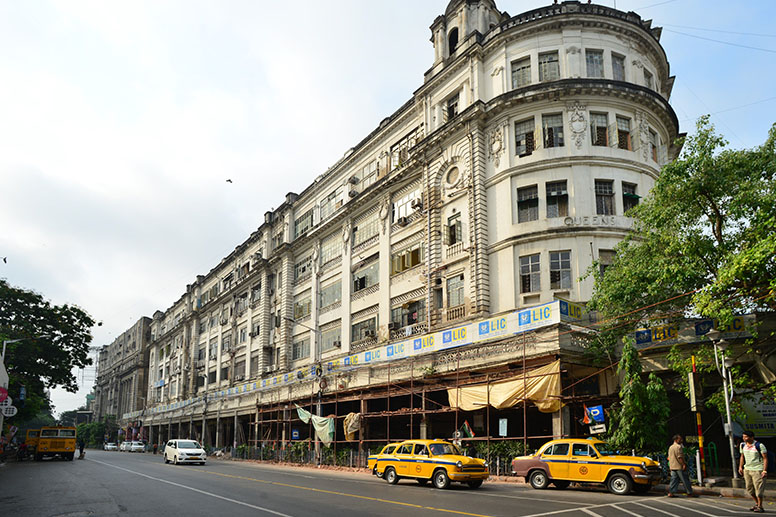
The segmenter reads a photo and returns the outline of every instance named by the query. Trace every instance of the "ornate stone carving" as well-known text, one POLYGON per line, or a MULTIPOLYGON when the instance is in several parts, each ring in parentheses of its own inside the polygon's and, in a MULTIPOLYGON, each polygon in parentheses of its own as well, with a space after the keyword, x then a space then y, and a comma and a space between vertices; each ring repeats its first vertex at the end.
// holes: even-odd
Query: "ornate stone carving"
POLYGON ((504 67, 502 66, 496 66, 491 73, 491 76, 494 77, 498 76, 504 69, 504 67))
POLYGON ((646 113, 640 110, 636 111, 636 122, 640 147, 642 157, 645 161, 649 159, 650 148, 649 135, 649 126, 646 113))
POLYGON ((381 205, 379 213, 379 217, 381 221, 382 229, 382 233, 385 234, 388 217, 391 213, 390 206, 391 205, 389 197, 386 197, 381 205))
POLYGON ((641 69, 645 66, 644 65, 641 60, 637 59, 635 59, 632 61, 632 65, 637 68, 641 69))
POLYGON ((497 127, 490 132, 488 138, 488 147, 489 159, 494 162, 495 167, 499 167, 500 158, 504 151, 505 146, 504 145, 503 127, 497 127))
POLYGON ((581 52, 581 49, 578 47, 573 45, 566 48, 567 55, 568 54, 577 54, 581 52))
POLYGON ((587 127, 586 110, 586 106, 579 103, 575 103, 567 105, 567 110, 569 114, 569 123, 572 137, 578 150, 581 149, 586 132, 587 127))
POLYGON ((343 228, 342 239, 343 239, 343 243, 347 246, 351 237, 352 229, 351 221, 347 221, 347 222, 343 228))

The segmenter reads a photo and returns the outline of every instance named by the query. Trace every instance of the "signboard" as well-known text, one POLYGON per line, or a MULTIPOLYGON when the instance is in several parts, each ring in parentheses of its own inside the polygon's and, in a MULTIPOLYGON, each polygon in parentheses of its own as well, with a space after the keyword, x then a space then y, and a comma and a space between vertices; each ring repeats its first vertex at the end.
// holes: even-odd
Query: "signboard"
POLYGON ((596 434, 605 433, 607 429, 605 424, 597 424, 595 425, 591 425, 589 429, 590 429, 590 434, 596 434))
POLYGON ((14 416, 17 414, 18 410, 15 406, 7 406, 2 408, 2 413, 4 417, 9 418, 14 416))
POLYGON ((507 419, 505 418, 500 418, 499 421, 499 436, 502 437, 506 437, 507 435, 507 419))
POLYGON ((8 396, 8 392, 6 388, 2 387, 0 387, 0 402, 3 402, 8 396))
POLYGON ((13 402, 13 400, 10 396, 6 396, 1 402, 0 400, 0 408, 11 406, 13 402))
POLYGON ((760 400, 761 393, 757 392, 753 398, 745 397, 741 398, 741 405, 746 418, 738 422, 745 429, 750 429, 756 433, 757 437, 772 437, 776 436, 776 404, 771 404, 760 400))
POLYGON ((596 423, 605 423, 605 418, 604 413, 602 405, 597 405, 599 406, 594 406, 587 408, 588 414, 591 420, 596 423))
POLYGON ((295 428, 293 430, 292 428, 291 438, 294 440, 298 440, 300 436, 299 430, 295 428))

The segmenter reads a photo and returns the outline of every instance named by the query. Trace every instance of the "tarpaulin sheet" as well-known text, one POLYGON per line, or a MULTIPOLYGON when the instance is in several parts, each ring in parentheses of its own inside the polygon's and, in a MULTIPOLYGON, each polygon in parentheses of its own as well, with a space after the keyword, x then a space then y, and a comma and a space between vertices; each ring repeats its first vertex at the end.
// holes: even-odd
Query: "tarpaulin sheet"
POLYGON ((324 445, 329 446, 333 441, 335 433, 335 426, 334 419, 312 415, 311 413, 297 406, 298 417, 305 423, 312 421, 317 437, 324 445))
POLYGON ((483 384, 449 389, 448 394, 450 407, 467 411, 471 411, 484 408, 489 404, 498 409, 505 409, 522 402, 524 398, 533 402, 540 411, 547 413, 558 411, 562 405, 560 399, 561 391, 560 368, 560 361, 556 361, 545 366, 528 371, 524 380, 523 375, 487 384, 483 384))
POLYGON ((350 412, 345 418, 343 424, 344 431, 347 440, 355 440, 355 435, 360 429, 361 417, 361 413, 354 413, 350 412))

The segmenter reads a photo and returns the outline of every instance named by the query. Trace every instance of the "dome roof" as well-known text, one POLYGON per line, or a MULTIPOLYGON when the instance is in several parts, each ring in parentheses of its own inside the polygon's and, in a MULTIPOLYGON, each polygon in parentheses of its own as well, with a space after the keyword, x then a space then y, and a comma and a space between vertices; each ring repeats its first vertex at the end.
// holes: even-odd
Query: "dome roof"
POLYGON ((445 11, 445 15, 446 17, 451 14, 453 14, 460 4, 465 3, 485 3, 489 7, 497 11, 497 8, 494 0, 451 0, 448 5, 445 11))

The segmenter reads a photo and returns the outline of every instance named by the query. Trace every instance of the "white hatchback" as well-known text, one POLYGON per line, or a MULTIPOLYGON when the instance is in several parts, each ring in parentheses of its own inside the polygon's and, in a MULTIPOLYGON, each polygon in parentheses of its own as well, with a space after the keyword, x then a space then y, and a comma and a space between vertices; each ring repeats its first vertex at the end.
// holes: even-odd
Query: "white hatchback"
POLYGON ((118 449, 117 443, 109 442, 104 444, 104 450, 107 451, 117 451, 118 449))
POLYGON ((119 448, 119 452, 129 452, 130 450, 131 442, 127 441, 123 441, 120 445, 119 448))
POLYGON ((206 453, 203 447, 197 442, 193 440, 177 439, 167 441, 164 451, 164 459, 165 463, 181 464, 182 463, 198 463, 205 466, 206 460, 206 453))

